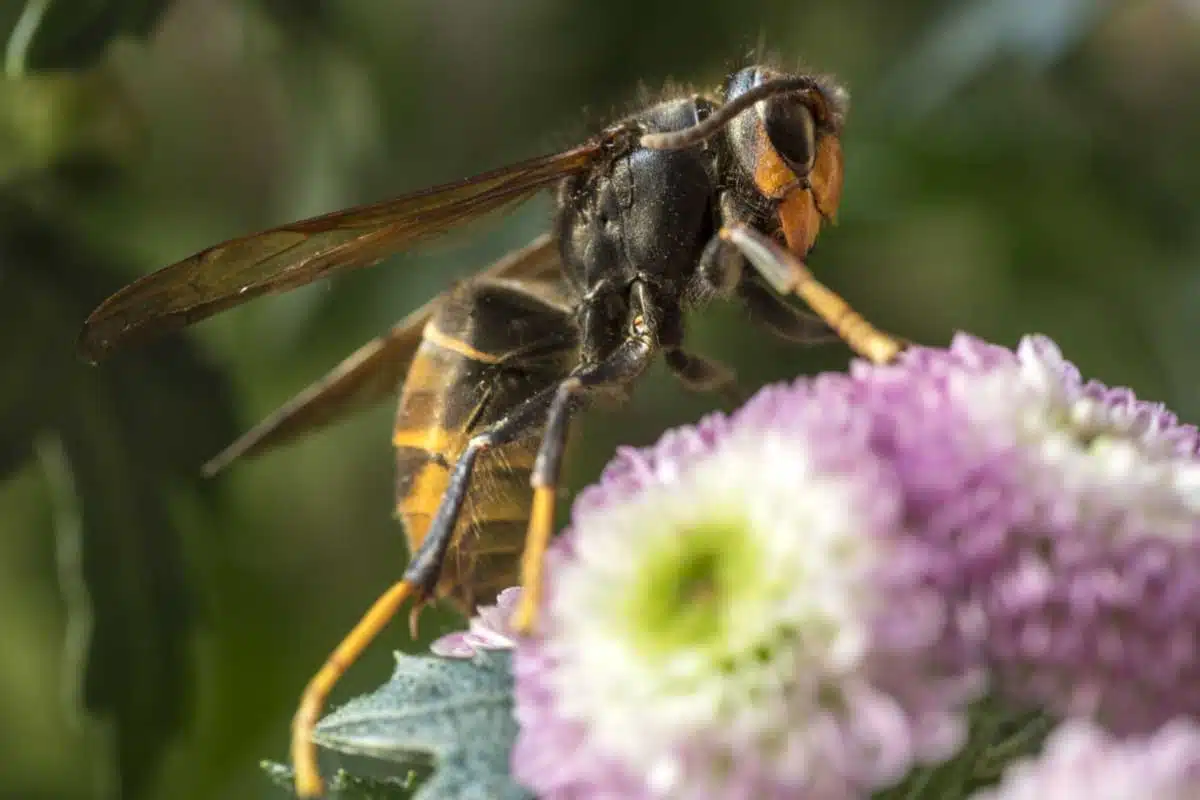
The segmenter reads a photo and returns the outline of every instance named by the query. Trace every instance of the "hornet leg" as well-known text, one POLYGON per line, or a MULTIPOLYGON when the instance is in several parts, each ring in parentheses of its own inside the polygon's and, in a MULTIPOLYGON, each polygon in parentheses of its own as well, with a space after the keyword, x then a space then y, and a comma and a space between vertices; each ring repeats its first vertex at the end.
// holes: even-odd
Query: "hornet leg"
MULTIPOLYGON (((536 428, 544 418, 546 408, 554 398, 555 387, 551 386, 523 403, 506 416, 472 438, 453 468, 447 489, 426 537, 412 558, 401 579, 383 594, 339 645, 304 690, 292 724, 291 754, 295 770, 295 786, 299 798, 319 798, 323 792, 312 734, 328 695, 338 680, 410 597, 422 602, 436 586, 441 566, 453 537, 456 522, 467 495, 473 467, 480 453, 492 446, 501 444, 536 428)), ((419 607, 410 619, 412 625, 419 607)))
POLYGON ((812 344, 841 340, 840 336, 818 316, 795 307, 765 286, 757 275, 747 275, 739 286, 737 291, 745 309, 752 321, 775 336, 786 341, 801 344, 812 344))
MULTIPOLYGON (((702 299, 712 296, 730 296, 736 294, 753 322, 779 338, 796 343, 811 344, 842 339, 818 316, 794 307, 764 284, 762 276, 756 271, 745 271, 746 257, 740 249, 731 246, 721 235, 709 240, 699 259, 693 282, 689 289, 693 295, 702 299)), ((728 210, 724 212, 726 219, 735 219, 736 211, 728 210)))
POLYGON ((779 294, 794 293, 807 303, 811 309, 858 354, 878 364, 890 362, 907 344, 877 329, 856 312, 838 295, 818 281, 797 257, 762 234, 747 226, 737 224, 720 230, 719 237, 742 252, 750 263, 779 294))
POLYGON ((729 404, 736 405, 745 400, 738 387, 735 371, 721 362, 677 348, 665 350, 665 362, 668 368, 684 387, 692 391, 717 393, 729 404))
POLYGON ((534 491, 533 506, 522 562, 522 597, 512 622, 516 630, 528 633, 534 627, 541 594, 543 560, 552 530, 556 495, 571 416, 583 403, 587 395, 608 389, 627 386, 645 370, 657 348, 656 326, 652 314, 653 305, 643 284, 636 283, 631 290, 630 314, 632 321, 631 329, 626 339, 602 361, 579 369, 558 386, 548 410, 545 431, 531 478, 534 491))

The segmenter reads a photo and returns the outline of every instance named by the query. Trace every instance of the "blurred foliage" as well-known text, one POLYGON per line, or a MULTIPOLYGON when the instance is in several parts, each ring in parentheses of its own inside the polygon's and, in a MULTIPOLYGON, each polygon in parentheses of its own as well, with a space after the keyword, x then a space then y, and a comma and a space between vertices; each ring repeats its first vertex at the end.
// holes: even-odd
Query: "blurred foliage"
POLYGON ((225 379, 182 340, 169 341, 147 351, 140 363, 125 362, 103 372, 87 368, 75 358, 72 344, 78 321, 103 294, 98 285, 118 271, 104 254, 67 235, 55 221, 9 198, 0 197, 0 316, 5 424, 0 464, 8 473, 22 465, 37 448, 55 491, 60 577, 69 612, 67 650, 78 658, 78 704, 110 722, 121 796, 139 796, 159 763, 168 739, 184 725, 191 682, 190 636, 195 614, 181 549, 166 502, 176 485, 194 481, 194 466, 214 437, 227 437, 235 430, 225 379), (182 431, 176 414, 197 415, 182 431))
POLYGON ((996 785, 1007 768, 1016 761, 1038 753, 1056 721, 1036 711, 1014 711, 1006 698, 986 696, 973 704, 968 713, 967 741, 954 758, 942 763, 913 769, 902 782, 891 788, 874 793, 871 800, 917 800, 955 798, 970 798, 978 791, 996 785))
MULTIPOLYGON (((1200 361, 1194 357, 1200 301, 1200 93, 1200 13, 1184 0, 951 0, 809 2, 620 0, 598 3, 341 0, 14 0, 0 3, 8 66, 0 91, 0 411, 1 606, 0 713, 5 736, 0 797, 86 799, 115 797, 260 798, 267 790, 258 759, 286 755, 287 722, 301 686, 361 611, 403 568, 406 547, 393 519, 388 409, 375 410, 285 451, 235 468, 215 491, 197 478, 199 465, 233 436, 430 295, 545 228, 545 201, 367 271, 245 306, 162 344, 129 352, 96 370, 76 362, 72 342, 90 307, 124 282, 225 237, 472 173, 570 143, 674 78, 709 87, 760 40, 784 62, 838 74, 855 97, 846 134, 847 182, 839 227, 823 232, 811 266, 880 325, 916 340, 942 344, 959 328, 1008 344, 1034 330, 1054 337, 1085 372, 1166 403, 1192 422, 1200 418, 1200 361), (40 6, 42 15, 15 51, 10 34, 40 6), (78 725, 80 710, 98 711, 103 724, 78 725)), ((618 443, 641 443, 716 406, 712 398, 688 395, 655 369, 625 410, 587 415, 571 459, 571 488, 591 480, 618 443)), ((802 350, 762 338, 731 309, 713 308, 690 321, 693 347, 736 364, 747 387, 847 363, 842 347, 802 350)), ((387 676, 392 648, 416 649, 454 620, 429 614, 420 644, 395 627, 336 690, 335 701, 363 693, 387 676)))
POLYGON ((9 78, 0 83, 0 186, 24 180, 42 181, 45 171, 67 162, 91 161, 94 167, 117 164, 127 156, 137 142, 139 131, 120 87, 104 69, 81 72, 38 73, 9 78))
POLYGON ((74 0, 70 2, 57 2, 53 0, 21 0, 17 2, 7 2, 0 6, 0 22, 8 32, 5 68, 9 77, 26 70, 77 69, 89 66, 103 57, 111 40, 125 36, 141 37, 149 33, 168 5, 167 0, 74 0))

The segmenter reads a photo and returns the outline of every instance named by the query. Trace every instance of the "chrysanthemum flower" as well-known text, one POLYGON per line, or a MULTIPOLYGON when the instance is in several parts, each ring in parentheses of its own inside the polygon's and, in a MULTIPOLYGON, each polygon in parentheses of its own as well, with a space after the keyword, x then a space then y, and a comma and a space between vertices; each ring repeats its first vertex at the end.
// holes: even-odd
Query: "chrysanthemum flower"
POLYGON ((1057 713, 1094 715, 1115 732, 1149 732, 1179 713, 1200 719, 1200 436, 1161 406, 1138 401, 1130 391, 1085 382, 1048 339, 1029 337, 1013 352, 961 335, 948 350, 913 349, 892 367, 856 367, 857 376, 893 399, 887 424, 879 428, 880 448, 891 452, 916 532, 928 546, 959 566, 953 582, 940 587, 945 596, 959 595, 956 618, 966 644, 980 648, 1006 693, 1057 713))
POLYGON ((575 505, 572 525, 551 547, 539 638, 519 641, 515 661, 518 722, 522 728, 513 755, 514 775, 542 797, 854 797, 899 780, 915 763, 942 760, 957 751, 964 734, 962 706, 978 687, 965 672, 945 673, 940 645, 948 617, 940 596, 925 586, 931 565, 921 544, 907 537, 901 484, 892 466, 873 450, 874 416, 881 413, 851 377, 830 376, 778 394, 767 393, 732 420, 719 416, 668 434, 650 450, 625 449, 575 505))
POLYGON ((515 666, 520 737, 512 759, 516 776, 543 796, 857 796, 895 781, 916 763, 944 759, 961 744, 961 705, 977 691, 983 667, 1003 696, 1058 714, 1091 716, 1112 734, 1149 733, 1178 715, 1200 720, 1200 435, 1163 408, 1082 378, 1049 340, 1027 338, 1015 352, 960 335, 948 349, 914 348, 889 367, 856 364, 849 375, 828 375, 762 391, 738 413, 668 434, 651 450, 625 450, 575 505, 573 524, 551 550, 540 638, 518 642, 515 666))
POLYGON ((1189 719, 1170 722, 1153 735, 1119 741, 1091 722, 1075 720, 1062 724, 1048 739, 1041 755, 1010 766, 998 787, 973 794, 972 800, 1139 800, 1194 800, 1200 796, 1200 726, 1189 719))
POLYGON ((438 656, 453 658, 471 658, 480 650, 510 649, 514 647, 516 635, 511 625, 511 619, 517 607, 521 594, 520 587, 511 587, 500 592, 494 605, 480 606, 476 615, 471 618, 467 630, 454 632, 440 637, 431 644, 431 651, 438 656))

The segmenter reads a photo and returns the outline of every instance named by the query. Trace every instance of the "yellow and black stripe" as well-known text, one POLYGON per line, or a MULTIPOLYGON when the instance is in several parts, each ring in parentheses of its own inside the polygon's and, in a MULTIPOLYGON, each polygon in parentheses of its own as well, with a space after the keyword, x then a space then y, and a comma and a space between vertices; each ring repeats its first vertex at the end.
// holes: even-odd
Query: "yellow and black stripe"
MULTIPOLYGON (((487 279, 465 284, 448 294, 426 326, 401 393, 393 437, 398 467, 397 508, 412 553, 422 544, 448 486, 450 471, 473 435, 495 423, 523 401, 564 378, 575 363, 579 339, 572 317, 554 287, 487 279)), ((519 564, 531 508, 530 476, 541 438, 538 426, 511 441, 481 453, 434 594, 450 601, 462 612, 472 614, 478 604, 491 602, 499 591, 518 582, 519 564)))

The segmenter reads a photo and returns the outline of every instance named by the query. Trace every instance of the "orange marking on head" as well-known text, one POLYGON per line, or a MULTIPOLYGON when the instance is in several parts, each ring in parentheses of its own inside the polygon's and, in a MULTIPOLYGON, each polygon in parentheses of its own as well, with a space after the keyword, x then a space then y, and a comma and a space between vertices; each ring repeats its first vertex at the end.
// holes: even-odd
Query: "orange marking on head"
POLYGON ((811 191, 798 189, 791 192, 779 205, 777 211, 782 229, 789 250, 803 258, 812 247, 818 235, 822 221, 822 214, 818 211, 811 191))
POLYGON ((809 189, 802 188, 800 179, 787 165, 770 144, 764 125, 758 123, 758 151, 754 173, 755 187, 766 197, 779 201, 778 212, 781 227, 790 250, 803 258, 814 244, 824 219, 835 220, 840 201, 843 179, 842 150, 837 136, 826 134, 818 139, 813 165, 807 177, 809 189))
POLYGON ((757 153, 755 161, 754 182, 757 189, 766 197, 773 199, 781 199, 799 186, 799 179, 781 158, 770 143, 764 126, 760 120, 756 125, 757 153))
POLYGON ((825 135, 818 139, 814 162, 809 177, 809 181, 817 210, 830 221, 835 221, 840 202, 843 182, 843 156, 839 138, 833 135, 825 135))

